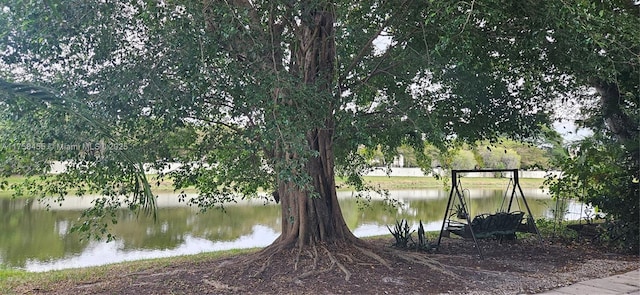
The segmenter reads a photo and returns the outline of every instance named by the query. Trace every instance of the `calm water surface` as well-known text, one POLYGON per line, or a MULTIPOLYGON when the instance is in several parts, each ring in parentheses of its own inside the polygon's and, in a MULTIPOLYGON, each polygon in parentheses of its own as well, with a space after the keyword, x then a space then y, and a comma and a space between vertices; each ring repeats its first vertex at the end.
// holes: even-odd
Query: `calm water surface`
MULTIPOLYGON (((265 204, 260 200, 227 206, 226 211, 210 210, 204 213, 177 201, 176 196, 160 195, 158 201, 159 208, 157 222, 143 216, 136 216, 125 210, 120 211, 117 224, 110 229, 118 238, 115 242, 83 241, 74 233, 70 232, 71 225, 80 215, 82 210, 90 205, 91 198, 67 198, 61 207, 54 203, 48 211, 45 205, 33 200, 18 199, 14 200, 0 199, 0 266, 36 271, 92 266, 138 259, 165 257, 239 248, 264 247, 273 242, 280 233, 280 206, 275 204, 265 204)), ((353 192, 339 192, 340 203, 346 222, 356 236, 363 237, 389 233, 387 225, 392 227, 397 220, 405 219, 415 228, 420 220, 428 231, 440 231, 449 194, 443 190, 391 190, 391 196, 401 201, 401 206, 394 208, 385 207, 382 201, 374 198, 365 209, 353 196, 353 192)), ((469 190, 471 215, 496 212, 500 208, 503 198, 503 190, 469 190)), ((555 204, 544 191, 536 189, 525 189, 524 193, 535 218, 552 218, 555 204)), ((569 219, 580 219, 581 204, 570 203, 565 217, 569 219)), ((522 203, 521 210, 527 211, 522 203)))

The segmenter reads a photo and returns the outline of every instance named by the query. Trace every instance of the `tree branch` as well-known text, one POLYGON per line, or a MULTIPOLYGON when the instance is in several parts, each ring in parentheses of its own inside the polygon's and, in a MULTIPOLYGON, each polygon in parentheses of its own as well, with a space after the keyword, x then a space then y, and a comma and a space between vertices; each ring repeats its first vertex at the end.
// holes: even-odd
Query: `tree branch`
MULTIPOLYGON (((363 46, 358 54, 344 72, 342 76, 338 80, 338 85, 343 85, 339 87, 341 92, 354 86, 366 83, 369 79, 394 67, 396 64, 391 65, 382 70, 378 70, 381 64, 390 56, 390 52, 398 45, 391 45, 385 50, 384 54, 380 57, 378 62, 373 69, 364 79, 349 84, 351 85, 344 85, 347 75, 353 70, 366 54, 366 50, 373 46, 373 41, 379 37, 386 28, 393 16, 389 16, 374 35, 372 35, 364 46, 363 46)), ((398 10, 401 10, 406 5, 408 1, 404 1, 398 10)), ((397 40, 396 44, 401 44, 403 40, 397 40)), ((411 36, 417 29, 406 35, 411 36)))
MULTIPOLYGON (((343 81, 346 80, 347 75, 351 72, 362 59, 365 55, 367 50, 373 46, 373 41, 378 38, 387 26, 392 17, 388 17, 383 23, 376 32, 376 33, 371 36, 361 49, 357 56, 353 59, 351 63, 345 70, 342 76, 338 77, 338 85, 343 84, 343 81)), ((404 6, 405 2, 400 6, 404 6)))

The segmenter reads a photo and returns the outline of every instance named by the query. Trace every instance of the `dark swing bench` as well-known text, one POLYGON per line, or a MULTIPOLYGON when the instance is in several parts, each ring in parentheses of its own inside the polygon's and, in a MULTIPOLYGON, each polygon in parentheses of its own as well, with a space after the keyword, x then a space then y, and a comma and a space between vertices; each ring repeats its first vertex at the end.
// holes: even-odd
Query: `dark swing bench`
POLYGON ((503 239, 510 239, 515 238, 515 234, 521 226, 524 215, 524 212, 518 211, 514 212, 501 212, 493 214, 482 214, 477 216, 472 220, 470 225, 462 223, 454 223, 450 222, 447 227, 448 231, 464 238, 473 238, 474 235, 476 239, 492 238, 503 239), (472 236, 471 228, 474 231, 472 236))

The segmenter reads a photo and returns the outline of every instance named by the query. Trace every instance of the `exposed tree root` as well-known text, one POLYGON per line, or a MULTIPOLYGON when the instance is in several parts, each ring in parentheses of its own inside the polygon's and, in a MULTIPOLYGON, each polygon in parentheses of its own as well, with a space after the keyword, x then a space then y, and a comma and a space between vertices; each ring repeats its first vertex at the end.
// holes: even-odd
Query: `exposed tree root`
POLYGON ((426 266, 435 271, 437 271, 450 276, 457 279, 463 279, 459 275, 447 269, 447 267, 441 263, 433 259, 428 258, 425 253, 394 250, 390 252, 395 256, 409 262, 416 263, 426 266))
MULTIPOLYGON (((249 277, 256 277, 262 274, 267 268, 272 260, 272 257, 278 252, 272 252, 268 257, 263 263, 261 267, 252 275, 249 277)), ((247 264, 250 265, 250 263, 247 264)))
MULTIPOLYGON (((310 252, 312 251, 306 251, 309 256, 309 258, 311 258, 313 262, 309 270, 305 272, 298 276, 297 277, 299 280, 324 273, 328 272, 334 268, 335 263, 333 263, 327 268, 323 270, 318 270, 319 255, 318 254, 317 248, 315 245, 311 248, 313 249, 313 253, 310 252)), ((297 269, 297 266, 299 261, 298 259, 300 255, 298 253, 295 264, 297 269)))
MULTIPOLYGON (((315 270, 317 267, 317 249, 314 245, 313 247, 313 251, 315 254, 316 255, 310 254, 312 253, 308 250, 306 251, 307 255, 311 258, 313 258, 313 263, 311 267, 312 270, 315 270)), ((294 265, 294 270, 298 270, 298 265, 300 261, 300 257, 302 252, 302 249, 298 249, 294 265)))
POLYGON ((367 256, 368 256, 376 260, 389 269, 391 269, 390 263, 381 257, 370 250, 357 246, 354 247, 357 248, 357 249, 367 256))
MULTIPOLYGON (((384 249, 372 248, 368 243, 348 243, 326 244, 322 243, 303 247, 298 247, 291 244, 275 244, 253 254, 232 260, 220 265, 221 269, 230 265, 242 265, 244 275, 266 281, 287 281, 299 285, 304 284, 303 280, 323 276, 331 272, 342 273, 345 282, 353 281, 354 269, 359 269, 364 265, 373 267, 383 266, 390 271, 394 271, 393 265, 399 260, 420 265, 451 278, 462 279, 455 270, 429 257, 427 253, 421 252, 412 252, 393 249, 384 249), (282 270, 289 270, 283 274, 282 270)), ((229 289, 222 286, 215 286, 216 288, 229 289)))
POLYGON ((281 242, 279 243, 275 243, 254 254, 243 256, 243 258, 234 263, 243 264, 246 266, 245 272, 255 268, 255 262, 259 261, 264 259, 260 268, 253 273, 250 277, 254 278, 263 275, 266 270, 270 265, 274 256, 290 248, 291 243, 285 243, 281 242), (264 257, 268 257, 265 260, 264 257))
POLYGON ((328 268, 321 270, 316 270, 318 269, 308 271, 303 273, 300 275, 295 278, 299 280, 314 276, 318 276, 318 275, 326 273, 330 271, 334 268, 334 264, 331 264, 328 268))
POLYGON ((236 292, 241 290, 240 288, 236 287, 232 287, 226 284, 222 283, 218 281, 213 280, 203 279, 203 283, 212 287, 217 290, 221 290, 223 291, 225 290, 232 291, 236 292))
POLYGON ((313 263, 310 270, 301 274, 302 275, 296 276, 299 280, 313 276, 316 276, 330 271, 337 267, 345 274, 345 281, 349 281, 352 274, 337 258, 333 255, 333 253, 323 246, 322 248, 327 256, 331 262, 327 268, 321 270, 317 269, 318 267, 318 262, 320 257, 317 250, 317 246, 313 246, 314 253, 312 258, 314 262, 313 263))
POLYGON ((353 258, 349 255, 348 255, 341 253, 336 253, 337 256, 341 256, 342 257, 350 263, 354 262, 353 258))
POLYGON ((339 262, 329 250, 324 247, 323 247, 329 257, 332 262, 332 265, 337 265, 345 274, 345 281, 349 281, 350 276, 351 278, 351 273, 343 264, 339 262))

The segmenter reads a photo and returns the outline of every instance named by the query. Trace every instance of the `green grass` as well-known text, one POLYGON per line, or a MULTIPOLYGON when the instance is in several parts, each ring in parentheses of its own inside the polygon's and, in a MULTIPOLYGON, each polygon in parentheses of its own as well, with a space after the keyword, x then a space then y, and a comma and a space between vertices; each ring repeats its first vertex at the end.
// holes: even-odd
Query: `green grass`
MULTIPOLYGON (((391 177, 383 176, 368 176, 363 179, 369 183, 379 188, 392 190, 396 189, 429 189, 448 188, 452 185, 450 180, 446 181, 436 179, 433 177, 425 177, 395 176, 391 177)), ((502 189, 506 188, 508 182, 508 178, 462 178, 462 186, 469 188, 485 188, 502 189)), ((156 193, 164 193, 173 192, 173 182, 169 179, 160 180, 159 184, 156 175, 148 175, 148 179, 153 185, 152 190, 156 193)), ((538 188, 542 186, 544 179, 521 178, 520 183, 522 188, 538 188)), ((5 179, 9 185, 22 183, 26 178, 19 176, 12 176, 5 179)), ((336 183, 340 190, 352 190, 351 187, 346 186, 343 178, 337 178, 336 183)), ((12 198, 14 191, 6 189, 0 191, 0 198, 12 198)), ((196 193, 194 188, 183 190, 188 193, 196 193)))
POLYGON ((21 270, 7 268, 3 266, 0 265, 0 282, 3 282, 5 279, 13 277, 21 277, 29 275, 29 273, 25 271, 21 270))
MULTIPOLYGON (((368 176, 363 179, 373 184, 385 189, 415 189, 438 188, 451 187, 451 180, 446 181, 436 179, 433 177, 419 177, 397 176, 392 177, 380 176, 368 176)), ((506 188, 509 178, 462 178, 461 182, 464 187, 471 188, 491 188, 502 189, 506 188)), ((520 178, 520 184, 522 188, 538 188, 542 186, 544 179, 520 178)), ((337 179, 338 184, 343 183, 343 179, 337 179)))

